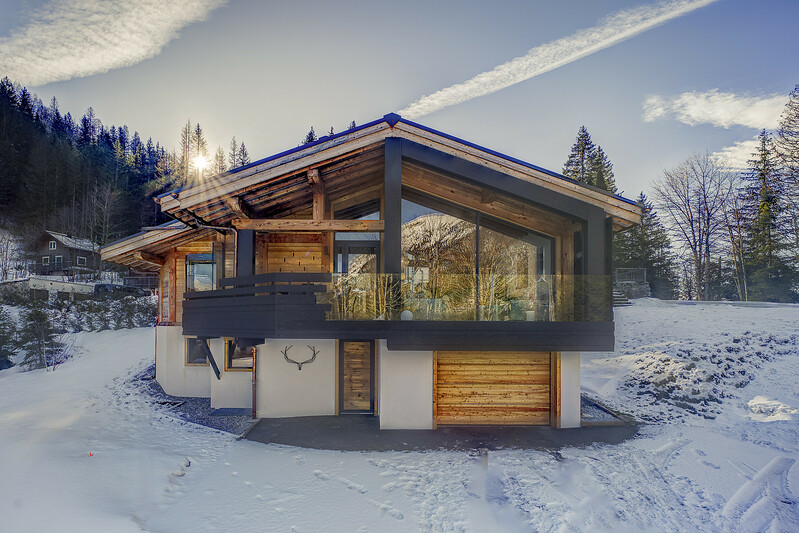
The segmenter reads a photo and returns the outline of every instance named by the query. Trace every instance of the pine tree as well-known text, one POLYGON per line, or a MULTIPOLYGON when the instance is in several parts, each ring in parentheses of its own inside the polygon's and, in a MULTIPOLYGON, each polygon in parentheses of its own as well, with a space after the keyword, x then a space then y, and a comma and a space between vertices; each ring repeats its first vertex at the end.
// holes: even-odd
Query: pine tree
POLYGON ((614 266, 618 268, 645 268, 647 280, 650 285, 652 296, 663 299, 670 299, 674 297, 677 276, 676 272, 677 268, 675 257, 672 252, 670 239, 665 228, 659 219, 651 201, 641 192, 637 201, 643 212, 641 224, 615 235, 613 244, 614 250, 614 266))
POLYGON ((55 332, 53 325, 45 307, 40 301, 34 301, 33 305, 22 313, 22 326, 19 333, 20 348, 26 353, 21 364, 29 369, 45 368, 48 364, 48 356, 53 353, 55 332))
POLYGON ((239 145, 238 156, 238 166, 244 166, 250 163, 250 158, 244 142, 239 145))
POLYGON ((598 188, 608 191, 615 194, 617 190, 614 177, 613 166, 601 147, 597 144, 595 152, 589 156, 589 182, 598 188))
POLYGON ((0 306, 0 370, 7 368, 12 366, 11 359, 17 353, 18 349, 16 345, 16 329, 15 324, 9 313, 0 306))
POLYGON ((220 174, 224 173, 227 169, 226 160, 226 155, 224 149, 220 146, 217 150, 215 154, 213 168, 213 174, 220 174))
POLYGON ((228 158, 228 165, 231 170, 238 168, 239 154, 239 150, 237 142, 235 136, 231 140, 229 147, 228 158))
POLYGON ((306 135, 304 139, 302 140, 301 145, 308 144, 316 141, 317 139, 313 126, 312 126, 309 131, 306 135))
POLYGON ((745 221, 746 242, 745 256, 747 275, 749 279, 747 284, 750 299, 768 301, 794 301, 798 296, 793 290, 793 285, 798 281, 795 267, 786 261, 786 232, 788 220, 785 215, 786 189, 775 147, 769 133, 763 130, 759 136, 758 148, 749 162, 750 168, 743 177, 746 185, 741 192, 745 221))
POLYGON ((181 131, 179 153, 177 165, 175 171, 176 185, 181 186, 187 183, 189 179, 191 168, 191 163, 194 156, 193 150, 194 146, 193 139, 193 128, 189 119, 181 131))
POLYGON ((781 116, 775 142, 776 148, 785 171, 787 193, 786 198, 786 209, 789 222, 789 252, 792 258, 793 265, 799 268, 799 85, 789 94, 789 100, 781 116))
POLYGON ((195 180, 200 180, 206 177, 211 170, 210 165, 208 165, 208 156, 207 143, 205 139, 204 133, 199 123, 197 123, 192 132, 191 143, 192 141, 192 156, 191 163, 192 173, 191 178, 195 180))
POLYGON ((562 170, 563 175, 576 181, 594 186, 590 170, 591 166, 590 161, 595 151, 595 147, 585 126, 580 126, 575 143, 572 147, 570 154, 562 170))
POLYGON ((789 96, 789 100, 780 118, 779 126, 777 132, 777 137, 774 142, 777 151, 784 165, 787 169, 789 173, 789 177, 795 182, 799 182, 799 85, 796 86, 789 96))

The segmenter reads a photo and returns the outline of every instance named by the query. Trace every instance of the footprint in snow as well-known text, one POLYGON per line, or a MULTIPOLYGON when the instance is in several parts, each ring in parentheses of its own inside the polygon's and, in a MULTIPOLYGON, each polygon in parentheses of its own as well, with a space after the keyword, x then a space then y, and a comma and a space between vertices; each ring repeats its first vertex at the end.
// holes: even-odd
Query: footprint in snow
POLYGON ((710 467, 716 470, 719 470, 720 468, 719 466, 712 463, 708 461, 704 460, 700 463, 706 466, 710 467))
POLYGON ((321 480, 326 481, 330 479, 330 476, 319 470, 315 470, 313 473, 314 476, 321 480))

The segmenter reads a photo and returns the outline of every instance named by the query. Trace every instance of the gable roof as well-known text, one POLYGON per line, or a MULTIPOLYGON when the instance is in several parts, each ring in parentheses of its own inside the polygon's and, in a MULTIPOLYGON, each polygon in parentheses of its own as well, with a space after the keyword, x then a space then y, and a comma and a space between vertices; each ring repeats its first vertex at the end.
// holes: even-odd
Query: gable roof
POLYGON ((142 253, 160 256, 173 247, 179 246, 215 233, 214 230, 202 228, 192 228, 179 221, 170 221, 154 228, 150 228, 133 235, 103 246, 100 251, 102 260, 130 266, 142 270, 155 271, 159 269, 158 265, 142 257, 142 253))
POLYGON ((382 145, 386 138, 400 138, 491 169, 601 208, 622 228, 640 223, 640 208, 634 201, 575 181, 551 171, 402 118, 396 114, 389 114, 382 118, 341 133, 321 138, 314 142, 285 151, 213 177, 194 185, 165 193, 157 197, 163 211, 189 224, 227 224, 247 207, 262 209, 277 195, 309 191, 304 174, 307 170, 333 164, 333 171, 352 180, 352 171, 358 166, 382 173, 382 166, 377 164, 382 156, 382 145))
POLYGON ((99 246, 94 244, 88 239, 78 238, 65 234, 47 230, 45 230, 45 233, 51 236, 65 246, 65 247, 80 250, 91 252, 95 252, 99 251, 99 246))

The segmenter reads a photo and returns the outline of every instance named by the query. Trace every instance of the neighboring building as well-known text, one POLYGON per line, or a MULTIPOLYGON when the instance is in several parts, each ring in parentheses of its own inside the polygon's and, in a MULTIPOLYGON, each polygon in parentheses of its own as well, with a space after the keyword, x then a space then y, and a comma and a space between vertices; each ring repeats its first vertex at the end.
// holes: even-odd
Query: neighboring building
POLYGON ((101 263, 99 246, 86 239, 78 238, 65 234, 46 230, 28 247, 31 260, 31 272, 40 275, 57 275, 66 276, 72 279, 88 278, 101 270, 101 263))
POLYGON ((580 352, 614 349, 611 285, 613 232, 641 222, 637 203, 389 114, 375 122, 276 155, 159 197, 162 211, 177 220, 102 248, 103 260, 160 273, 160 314, 156 334, 156 378, 169 395, 210 397, 212 408, 252 408, 259 418, 364 413, 378 415, 383 429, 472 424, 580 426, 580 352))

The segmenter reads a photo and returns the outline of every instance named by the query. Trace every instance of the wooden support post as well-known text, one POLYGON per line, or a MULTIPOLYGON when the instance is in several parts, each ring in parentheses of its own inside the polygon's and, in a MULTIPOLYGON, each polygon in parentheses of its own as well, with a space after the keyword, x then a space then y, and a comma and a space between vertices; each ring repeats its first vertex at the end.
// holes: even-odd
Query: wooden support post
POLYGON ((237 277, 253 275, 255 266, 255 231, 251 229, 239 229, 237 233, 236 267, 236 273, 237 277))
POLYGON ((169 315, 168 322, 173 325, 177 320, 177 254, 172 250, 169 257, 169 315))
POLYGON ((550 352, 550 425, 554 428, 561 428, 561 363, 560 352, 550 352))
POLYGON ((401 217, 402 167, 402 140, 398 138, 385 138, 385 145, 383 218, 385 223, 383 245, 384 271, 388 278, 388 293, 391 304, 387 310, 388 318, 395 319, 401 310, 400 276, 401 272, 401 231, 402 221, 401 217))

